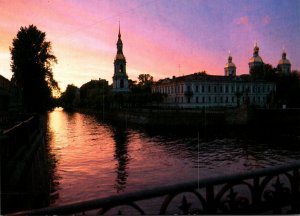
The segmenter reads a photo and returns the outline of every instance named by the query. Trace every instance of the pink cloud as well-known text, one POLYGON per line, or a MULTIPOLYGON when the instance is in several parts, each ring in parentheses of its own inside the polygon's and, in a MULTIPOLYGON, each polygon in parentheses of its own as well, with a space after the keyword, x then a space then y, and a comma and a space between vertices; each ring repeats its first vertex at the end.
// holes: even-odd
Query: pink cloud
POLYGON ((245 25, 249 24, 249 20, 248 16, 245 16, 241 17, 237 19, 235 19, 234 23, 238 25, 245 25))
POLYGON ((272 20, 269 16, 265 16, 262 18, 262 22, 266 25, 270 24, 272 20))

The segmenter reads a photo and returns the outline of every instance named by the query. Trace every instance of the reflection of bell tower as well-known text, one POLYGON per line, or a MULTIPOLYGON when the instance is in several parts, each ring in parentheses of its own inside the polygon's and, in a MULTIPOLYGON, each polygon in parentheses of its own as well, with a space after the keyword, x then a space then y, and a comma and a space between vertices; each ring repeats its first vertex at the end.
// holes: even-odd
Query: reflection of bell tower
POLYGON ((129 91, 128 84, 128 77, 126 73, 126 61, 125 57, 123 53, 123 44, 121 38, 120 27, 120 23, 119 25, 119 29, 117 45, 117 53, 114 62, 114 67, 113 86, 113 91, 116 92, 127 92, 129 91))
POLYGON ((129 161, 128 146, 128 136, 127 132, 124 128, 120 128, 118 126, 114 132, 115 148, 115 152, 114 157, 117 162, 116 165, 116 174, 117 174, 114 187, 117 191, 118 192, 123 191, 126 187, 127 180, 128 174, 128 165, 129 161))

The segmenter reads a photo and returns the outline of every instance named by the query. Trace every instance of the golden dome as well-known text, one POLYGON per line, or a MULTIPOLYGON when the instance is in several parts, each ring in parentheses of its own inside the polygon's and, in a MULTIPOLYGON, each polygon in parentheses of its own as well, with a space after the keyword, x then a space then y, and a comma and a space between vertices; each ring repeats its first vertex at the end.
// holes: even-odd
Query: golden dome
POLYGON ((228 61, 225 66, 225 68, 234 67, 236 67, 234 63, 232 61, 232 56, 230 55, 229 54, 228 61))
POLYGON ((226 63, 225 68, 232 67, 236 67, 234 63, 230 62, 231 63, 226 63))
POLYGON ((249 63, 250 63, 256 62, 263 63, 262 58, 259 56, 254 56, 250 58, 249 63))
POLYGON ((286 58, 286 54, 287 53, 283 52, 282 57, 283 58, 279 60, 278 65, 286 64, 290 65, 291 64, 289 60, 287 59, 286 58))
POLYGON ((253 58, 252 56, 249 60, 249 63, 263 63, 263 61, 261 57, 259 55, 259 48, 256 42, 253 52, 253 58))
POLYGON ((124 57, 123 53, 117 53, 115 59, 116 60, 125 60, 125 55, 124 57))
POLYGON ((281 59, 280 61, 279 59, 278 65, 285 64, 289 64, 290 66, 290 61, 287 59, 281 59))

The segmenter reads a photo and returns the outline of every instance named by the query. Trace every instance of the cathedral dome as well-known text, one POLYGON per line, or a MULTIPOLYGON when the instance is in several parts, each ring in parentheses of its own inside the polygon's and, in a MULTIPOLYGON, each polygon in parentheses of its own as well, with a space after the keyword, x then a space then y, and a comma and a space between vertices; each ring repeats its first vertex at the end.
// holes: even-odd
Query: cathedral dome
POLYGON ((290 65, 291 64, 289 60, 287 59, 281 59, 281 61, 280 59, 278 63, 279 65, 284 64, 289 64, 290 65))
POLYGON ((283 52, 282 57, 283 58, 279 60, 278 65, 284 65, 282 64, 291 65, 290 61, 286 58, 286 54, 287 53, 283 52))
POLYGON ((226 63, 225 67, 227 68, 228 67, 236 67, 234 63, 230 62, 232 63, 226 63))
POLYGON ((254 56, 249 59, 249 63, 263 63, 263 61, 261 57, 259 55, 259 46, 258 48, 257 43, 254 48, 253 55, 254 56))
POLYGON ((235 65, 232 61, 232 57, 229 52, 228 62, 226 64, 224 70, 225 68, 225 76, 236 76, 236 67, 235 65))
POLYGON ((226 63, 225 68, 234 67, 236 67, 234 63, 232 62, 232 58, 230 55, 228 58, 228 62, 226 63))
POLYGON ((258 63, 263 63, 262 58, 259 56, 254 56, 249 59, 249 63, 260 62, 258 63))

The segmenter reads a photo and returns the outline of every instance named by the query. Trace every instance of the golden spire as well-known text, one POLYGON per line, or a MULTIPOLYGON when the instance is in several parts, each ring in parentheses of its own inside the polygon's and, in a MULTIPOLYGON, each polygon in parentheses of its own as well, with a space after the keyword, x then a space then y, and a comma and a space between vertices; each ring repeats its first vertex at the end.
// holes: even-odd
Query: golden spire
POLYGON ((259 48, 257 44, 257 41, 255 41, 254 53, 253 54, 254 56, 258 56, 259 48))
POLYGON ((228 54, 228 63, 231 63, 232 61, 231 51, 229 49, 228 54))
POLYGON ((120 38, 121 37, 120 28, 120 19, 119 22, 119 30, 118 37, 120 38))

